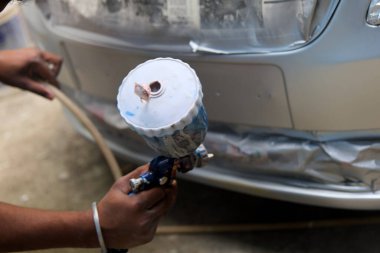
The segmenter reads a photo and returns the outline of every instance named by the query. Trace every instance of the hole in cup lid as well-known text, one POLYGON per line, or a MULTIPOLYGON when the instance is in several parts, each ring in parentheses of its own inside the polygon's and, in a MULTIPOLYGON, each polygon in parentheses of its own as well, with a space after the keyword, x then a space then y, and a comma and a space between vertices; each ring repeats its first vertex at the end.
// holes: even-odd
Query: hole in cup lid
POLYGON ((151 97, 155 97, 160 96, 164 89, 163 87, 159 81, 155 81, 151 83, 150 82, 149 87, 151 92, 150 95, 151 97))

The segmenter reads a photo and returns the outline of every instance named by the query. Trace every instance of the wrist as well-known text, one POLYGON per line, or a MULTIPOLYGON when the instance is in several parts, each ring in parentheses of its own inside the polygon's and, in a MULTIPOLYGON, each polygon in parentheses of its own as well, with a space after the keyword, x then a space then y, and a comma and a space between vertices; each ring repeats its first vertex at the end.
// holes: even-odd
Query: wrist
POLYGON ((93 221, 92 214, 92 210, 86 210, 83 211, 66 212, 66 218, 64 218, 66 225, 64 225, 66 231, 62 231, 65 235, 65 236, 69 243, 66 245, 62 245, 63 247, 86 248, 95 248, 99 247, 99 244, 97 238, 95 227, 93 221))
POLYGON ((88 248, 95 248, 99 247, 99 244, 95 226, 93 219, 93 214, 92 210, 88 210, 78 213, 79 216, 78 219, 78 224, 80 224, 78 230, 79 231, 78 236, 79 242, 77 243, 81 244, 77 246, 81 247, 88 248))
POLYGON ((98 241, 96 236, 96 232, 92 217, 92 213, 90 209, 85 211, 73 211, 63 212, 61 218, 61 224, 57 224, 60 232, 57 236, 61 242, 57 242, 57 247, 89 248, 94 248, 99 247, 98 241), (63 241, 62 238, 66 238, 63 241))

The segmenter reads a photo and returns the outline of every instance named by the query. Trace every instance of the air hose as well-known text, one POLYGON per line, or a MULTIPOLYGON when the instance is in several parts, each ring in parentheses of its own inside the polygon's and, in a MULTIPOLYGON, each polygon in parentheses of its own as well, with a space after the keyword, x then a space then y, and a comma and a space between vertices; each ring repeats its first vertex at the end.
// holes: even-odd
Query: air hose
POLYGON ((115 180, 116 180, 122 176, 122 172, 120 167, 114 155, 107 144, 105 140, 94 124, 91 121, 88 117, 79 106, 78 106, 60 90, 53 86, 50 86, 50 88, 54 93, 56 98, 77 118, 90 133, 94 139, 102 153, 108 165, 115 180))
MULTIPOLYGON (((365 217, 341 219, 332 219, 309 221, 288 222, 274 223, 241 224, 202 225, 189 225, 159 226, 157 230, 156 234, 160 235, 171 234, 194 234, 217 233, 233 233, 250 232, 269 231, 292 230, 297 230, 321 228, 334 227, 342 227, 362 225, 371 225, 380 224, 380 217, 375 216, 373 217, 365 217)), ((50 85, 50 89, 54 92, 55 96, 83 125, 90 133, 94 139, 102 153, 108 165, 115 180, 116 180, 122 176, 122 171, 113 153, 108 146, 105 140, 101 134, 85 113, 69 98, 65 94, 55 87, 50 85)))

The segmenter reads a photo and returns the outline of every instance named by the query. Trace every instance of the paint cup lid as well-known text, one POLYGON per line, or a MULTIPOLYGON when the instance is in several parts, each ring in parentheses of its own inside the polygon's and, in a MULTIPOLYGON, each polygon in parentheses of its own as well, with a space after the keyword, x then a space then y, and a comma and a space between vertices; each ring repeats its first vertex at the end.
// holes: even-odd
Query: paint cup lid
POLYGON ((150 137, 158 137, 172 134, 177 130, 182 130, 185 126, 190 124, 202 105, 202 99, 203 95, 202 91, 201 84, 194 70, 187 64, 178 59, 168 58, 158 58, 146 61, 135 68, 125 77, 120 86, 117 98, 117 105, 120 113, 129 126, 138 133, 150 137), (148 95, 145 91, 142 88, 147 88, 148 95))

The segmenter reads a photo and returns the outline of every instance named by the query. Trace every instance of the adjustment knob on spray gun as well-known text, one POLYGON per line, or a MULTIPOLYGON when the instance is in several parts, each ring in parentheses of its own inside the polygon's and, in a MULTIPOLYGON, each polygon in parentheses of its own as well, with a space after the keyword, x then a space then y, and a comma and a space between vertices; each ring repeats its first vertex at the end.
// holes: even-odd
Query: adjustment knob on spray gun
POLYGON ((146 143, 160 155, 150 162, 149 170, 135 179, 131 179, 130 183, 133 194, 153 187, 170 185, 177 172, 187 172, 195 167, 199 167, 212 156, 202 144, 206 135, 208 126, 207 115, 202 102, 203 95, 201 84, 194 70, 187 64, 177 59, 167 58, 158 58, 141 63, 125 77, 119 89, 117 103, 120 113, 130 128, 143 137, 146 143))

